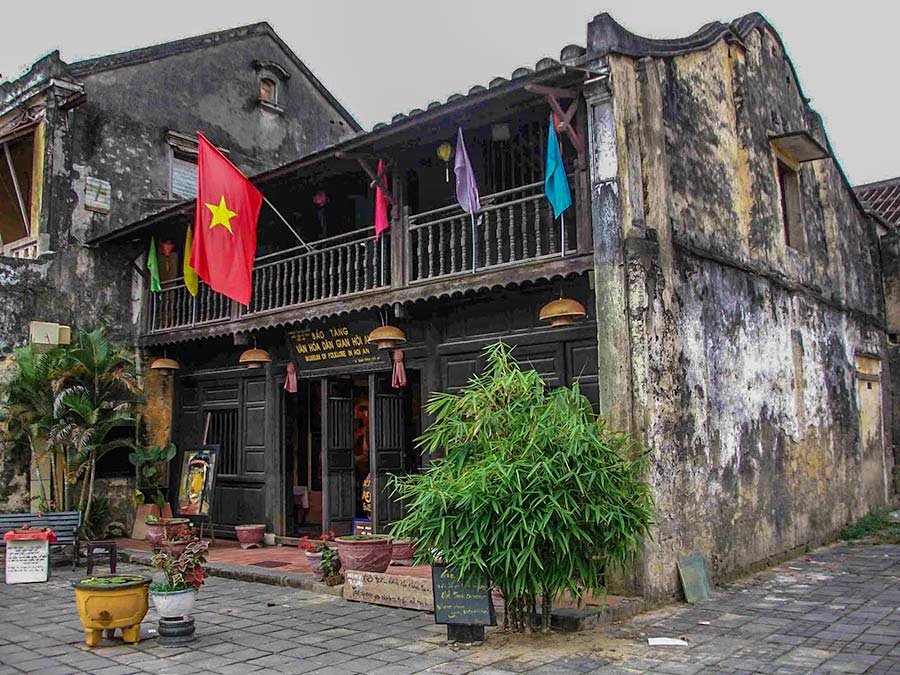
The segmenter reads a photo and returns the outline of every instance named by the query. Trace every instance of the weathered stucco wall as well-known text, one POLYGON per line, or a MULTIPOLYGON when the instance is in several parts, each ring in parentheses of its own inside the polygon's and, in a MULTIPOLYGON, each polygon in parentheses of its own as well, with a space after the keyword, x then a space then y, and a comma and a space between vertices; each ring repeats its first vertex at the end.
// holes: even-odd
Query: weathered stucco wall
POLYGON ((81 75, 88 101, 71 113, 72 185, 78 199, 83 198, 83 187, 78 191, 78 180, 92 175, 112 183, 113 207, 107 216, 76 209, 76 216, 91 221, 85 225, 92 237, 128 225, 159 206, 158 200, 169 200, 170 147, 164 135, 170 130, 193 136, 197 130, 203 131, 211 141, 229 150, 229 158, 248 176, 309 154, 352 133, 350 123, 331 105, 267 33, 249 33, 186 52, 163 53, 154 59, 100 72, 89 71, 81 75), (278 104, 285 109, 282 114, 259 106, 259 76, 252 62, 277 62, 291 76, 278 84, 278 104))
POLYGON ((608 57, 615 123, 619 208, 627 305, 625 316, 610 316, 629 334, 628 369, 618 380, 632 395, 626 406, 632 430, 641 435, 653 452, 652 482, 657 496, 657 526, 644 554, 643 588, 650 598, 677 593, 677 558, 698 550, 705 554, 714 576, 722 576, 831 535, 844 524, 888 503, 892 458, 883 451, 890 435, 883 427, 882 383, 888 378, 877 236, 832 159, 803 164, 800 172, 806 251, 796 251, 785 244, 771 135, 804 129, 827 145, 820 118, 806 106, 776 35, 757 28, 741 44, 720 41, 708 48, 664 58, 608 57), (879 356, 880 375, 870 382, 856 377, 857 358, 879 356))

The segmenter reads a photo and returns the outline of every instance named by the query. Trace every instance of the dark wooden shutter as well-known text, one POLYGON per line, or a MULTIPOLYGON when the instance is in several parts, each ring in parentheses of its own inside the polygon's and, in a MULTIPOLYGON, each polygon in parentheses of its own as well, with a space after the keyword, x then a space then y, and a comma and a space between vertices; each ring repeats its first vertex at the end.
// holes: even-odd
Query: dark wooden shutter
POLYGON ((323 431, 325 488, 324 501, 326 505, 325 521, 322 529, 343 533, 350 531, 355 508, 354 451, 354 428, 352 383, 331 381, 325 379, 322 386, 328 395, 324 397, 323 414, 323 431))
POLYGON ((405 403, 402 391, 390 388, 390 375, 377 375, 370 379, 374 386, 373 414, 369 417, 372 425, 371 442, 373 463, 372 472, 375 484, 373 488, 375 518, 373 524, 377 532, 383 532, 390 523, 402 517, 401 503, 393 496, 388 479, 391 474, 402 474, 405 470, 404 461, 407 439, 405 420, 405 403))

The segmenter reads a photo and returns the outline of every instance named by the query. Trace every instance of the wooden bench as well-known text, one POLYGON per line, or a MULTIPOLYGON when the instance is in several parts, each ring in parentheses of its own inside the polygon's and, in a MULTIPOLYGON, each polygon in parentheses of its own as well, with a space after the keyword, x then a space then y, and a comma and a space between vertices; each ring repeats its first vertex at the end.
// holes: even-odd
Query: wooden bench
MULTIPOLYGON (((7 532, 26 525, 30 527, 50 527, 58 539, 50 546, 62 546, 71 545, 73 549, 72 561, 74 570, 78 561, 79 549, 78 530, 81 524, 81 511, 75 511, 62 512, 6 514, 0 514, 0 537, 7 532)), ((0 544, 4 543, 0 539, 0 544)))

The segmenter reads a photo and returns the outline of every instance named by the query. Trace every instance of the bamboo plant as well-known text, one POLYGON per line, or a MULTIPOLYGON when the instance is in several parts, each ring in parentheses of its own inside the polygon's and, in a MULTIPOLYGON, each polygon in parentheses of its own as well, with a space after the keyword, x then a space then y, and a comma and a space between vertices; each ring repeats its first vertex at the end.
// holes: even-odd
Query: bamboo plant
POLYGON ((549 631, 552 600, 566 590, 575 599, 604 592, 610 570, 630 564, 650 530, 653 505, 651 490, 645 479, 648 465, 646 448, 629 436, 609 429, 576 385, 549 390, 536 371, 519 367, 509 346, 500 341, 485 348, 486 366, 483 375, 474 377, 459 394, 437 393, 431 397, 426 407, 436 420, 416 442, 423 453, 443 455, 422 472, 392 479, 394 487, 408 514, 391 529, 395 537, 416 539, 418 563, 442 562, 456 567, 463 577, 487 576, 503 595, 506 609, 503 627, 519 631, 532 629, 537 599, 542 601, 541 627, 549 631))

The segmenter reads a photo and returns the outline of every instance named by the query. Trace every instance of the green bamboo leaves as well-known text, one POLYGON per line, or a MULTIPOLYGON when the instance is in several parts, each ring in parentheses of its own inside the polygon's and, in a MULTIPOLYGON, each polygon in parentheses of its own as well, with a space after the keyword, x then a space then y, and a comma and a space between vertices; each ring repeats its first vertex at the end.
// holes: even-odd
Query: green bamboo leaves
POLYGON ((509 346, 499 341, 485 349, 486 363, 484 374, 473 378, 459 394, 435 393, 426 407, 436 420, 416 442, 423 453, 444 455, 419 474, 394 478, 394 488, 404 502, 407 515, 391 529, 395 537, 417 539, 420 562, 440 561, 457 566, 463 575, 486 574, 501 592, 507 605, 505 624, 515 630, 530 630, 537 598, 542 598, 542 628, 549 629, 551 599, 567 590, 573 597, 604 592, 609 571, 629 564, 649 532, 653 507, 651 489, 644 479, 648 468, 647 451, 632 437, 609 429, 577 387, 549 390, 536 371, 519 367, 509 346))

